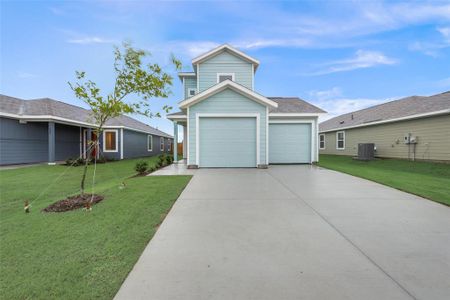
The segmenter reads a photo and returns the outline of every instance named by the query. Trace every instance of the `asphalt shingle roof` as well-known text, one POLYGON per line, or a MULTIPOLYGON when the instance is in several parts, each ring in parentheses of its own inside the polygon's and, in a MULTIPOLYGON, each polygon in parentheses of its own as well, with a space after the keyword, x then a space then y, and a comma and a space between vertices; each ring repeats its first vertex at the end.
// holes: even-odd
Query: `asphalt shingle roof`
POLYGON ((325 111, 301 99, 297 97, 266 97, 269 99, 278 103, 278 107, 270 109, 270 113, 326 113, 325 111))
MULTIPOLYGON (((26 100, 11 97, 4 95, 0 95, 0 112, 18 115, 39 116, 50 116, 64 118, 78 122, 89 123, 94 123, 89 110, 59 101, 47 98, 40 99, 26 100)), ((137 130, 143 131, 153 135, 168 137, 173 137, 168 134, 132 118, 128 116, 122 115, 121 116, 108 120, 106 124, 108 126, 122 126, 137 130)))
POLYGON ((378 105, 368 108, 344 114, 323 122, 319 124, 319 132, 325 131, 336 130, 342 128, 368 124, 375 122, 384 121, 421 114, 430 113, 450 109, 450 91, 448 91, 443 93, 431 96, 412 96, 378 105))

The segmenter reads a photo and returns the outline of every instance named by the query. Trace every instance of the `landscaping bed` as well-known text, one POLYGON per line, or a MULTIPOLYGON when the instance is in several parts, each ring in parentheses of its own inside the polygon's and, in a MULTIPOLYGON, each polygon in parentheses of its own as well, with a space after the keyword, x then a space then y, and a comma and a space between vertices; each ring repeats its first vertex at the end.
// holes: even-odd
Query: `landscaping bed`
POLYGON ((86 194, 82 195, 69 196, 65 199, 56 202, 48 206, 41 211, 46 212, 63 212, 81 208, 84 207, 90 207, 95 204, 103 200, 104 198, 103 196, 94 194, 86 194))
POLYGON ((326 155, 320 155, 319 166, 364 178, 370 180, 407 192, 450 206, 450 164, 419 161, 411 161, 396 159, 378 159, 366 162, 355 160, 348 156, 326 155))

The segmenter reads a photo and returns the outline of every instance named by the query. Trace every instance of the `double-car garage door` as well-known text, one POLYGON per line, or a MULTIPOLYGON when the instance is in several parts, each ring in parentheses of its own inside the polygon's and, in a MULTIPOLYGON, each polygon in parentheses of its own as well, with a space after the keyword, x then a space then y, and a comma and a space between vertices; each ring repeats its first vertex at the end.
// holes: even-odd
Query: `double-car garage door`
MULTIPOLYGON (((254 117, 200 117, 198 127, 198 161, 199 167, 257 167, 257 119, 254 117)), ((311 125, 302 123, 277 123, 275 124, 269 124, 269 163, 311 163, 311 125)), ((262 165, 266 162, 260 162, 262 165)))

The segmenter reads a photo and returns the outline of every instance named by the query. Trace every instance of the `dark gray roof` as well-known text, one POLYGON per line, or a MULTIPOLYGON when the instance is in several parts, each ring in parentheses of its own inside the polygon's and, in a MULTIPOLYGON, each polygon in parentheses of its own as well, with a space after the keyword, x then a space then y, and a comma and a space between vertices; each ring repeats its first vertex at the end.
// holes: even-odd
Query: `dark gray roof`
POLYGON ((368 124, 375 122, 384 121, 421 114, 430 113, 450 109, 450 91, 448 91, 443 93, 431 96, 413 96, 393 101, 345 114, 339 116, 323 122, 319 124, 319 131, 325 131, 336 130, 342 128, 368 124))
POLYGON ((278 103, 278 107, 270 109, 270 113, 326 113, 325 111, 301 99, 297 97, 266 97, 269 99, 278 103))
MULTIPOLYGON (((4 95, 0 95, 0 112, 17 115, 40 116, 50 116, 68 119, 76 122, 89 123, 94 123, 89 110, 59 101, 47 98, 40 99, 26 100, 11 97, 4 95)), ((122 126, 137 130, 143 131, 154 135, 168 137, 173 137, 168 134, 125 115, 121 115, 121 116, 108 120, 106 124, 108 126, 122 126)))

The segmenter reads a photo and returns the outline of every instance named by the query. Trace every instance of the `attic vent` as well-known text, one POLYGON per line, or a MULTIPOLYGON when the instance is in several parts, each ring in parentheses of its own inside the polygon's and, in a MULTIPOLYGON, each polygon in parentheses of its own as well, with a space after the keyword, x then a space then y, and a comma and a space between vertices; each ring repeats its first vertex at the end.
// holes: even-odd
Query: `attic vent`
POLYGON ((338 123, 343 124, 344 124, 345 121, 341 121, 338 123))

